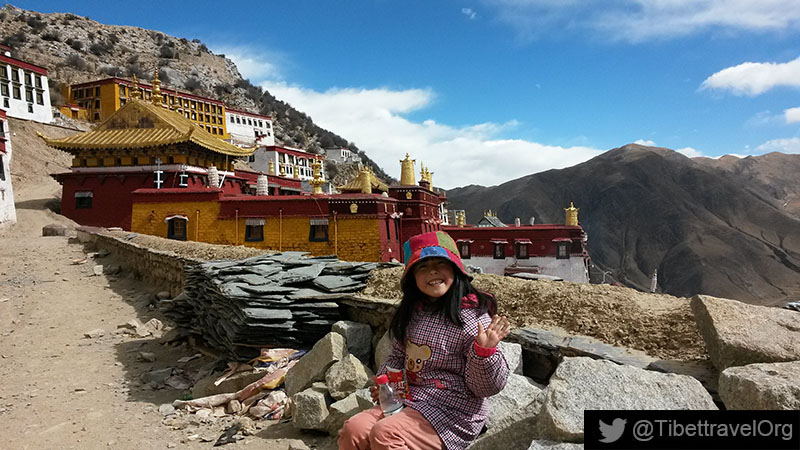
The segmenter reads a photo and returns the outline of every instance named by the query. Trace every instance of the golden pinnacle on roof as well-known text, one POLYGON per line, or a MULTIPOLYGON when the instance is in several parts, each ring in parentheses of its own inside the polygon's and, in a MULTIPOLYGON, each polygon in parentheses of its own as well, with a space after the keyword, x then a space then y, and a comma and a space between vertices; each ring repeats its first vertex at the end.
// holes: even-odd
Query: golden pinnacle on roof
POLYGON ((368 194, 372 194, 372 179, 373 175, 371 169, 367 166, 362 167, 358 176, 359 184, 360 182, 361 193, 368 194))
POLYGON ((456 225, 459 227, 464 227, 466 224, 465 211, 461 210, 457 211, 456 212, 456 225))
POLYGON ((411 160, 409 155, 407 152, 405 159, 400 161, 401 163, 401 174, 400 185, 411 186, 416 185, 415 181, 414 168, 415 160, 411 160))
POLYGON ((158 106, 163 106, 163 98, 160 87, 161 83, 158 77, 158 66, 155 66, 154 70, 153 85, 151 97, 151 101, 153 105, 158 106))
POLYGON ((140 99, 141 97, 141 92, 139 91, 137 79, 135 74, 133 74, 132 78, 132 82, 133 86, 131 87, 131 91, 129 97, 133 99, 140 99))
POLYGON ((321 162, 318 158, 314 158, 311 165, 312 169, 312 180, 309 181, 309 183, 312 187, 312 195, 316 195, 323 194, 322 189, 322 185, 325 183, 321 176, 321 162))
POLYGON ((578 219, 578 214, 579 208, 575 208, 572 201, 569 208, 564 208, 566 215, 566 226, 579 226, 578 219))

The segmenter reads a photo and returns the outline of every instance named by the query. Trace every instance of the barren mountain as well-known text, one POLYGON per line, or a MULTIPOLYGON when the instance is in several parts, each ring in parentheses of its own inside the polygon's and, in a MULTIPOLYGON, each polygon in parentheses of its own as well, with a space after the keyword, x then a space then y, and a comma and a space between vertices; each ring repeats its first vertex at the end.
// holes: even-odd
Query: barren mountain
POLYGON ((164 88, 181 90, 221 100, 230 106, 272 116, 277 144, 304 148, 316 153, 330 147, 346 147, 359 153, 366 164, 371 165, 377 175, 387 180, 391 179, 352 142, 314 124, 311 118, 242 77, 233 61, 223 55, 214 54, 200 40, 174 37, 161 32, 130 26, 107 25, 69 13, 44 14, 17 8, 7 4, 0 11, 0 32, 2 43, 11 47, 14 56, 47 68, 51 86, 51 99, 54 104, 63 104, 64 100, 60 92, 61 85, 90 81, 113 76, 129 78, 135 75, 139 80, 150 83, 157 68, 164 88))
POLYGON ((589 252, 596 266, 603 270, 612 270, 613 278, 627 285, 641 289, 649 288, 651 274, 656 268, 661 291, 678 296, 689 296, 700 293, 736 299, 759 304, 775 305, 800 298, 800 220, 783 205, 793 199, 797 188, 790 183, 792 168, 800 164, 800 155, 768 155, 750 158, 738 162, 713 164, 706 161, 697 162, 671 150, 631 144, 605 153, 584 163, 566 169, 545 171, 492 187, 469 186, 448 191, 450 209, 466 209, 468 222, 476 222, 486 208, 496 210, 500 219, 509 224, 517 216, 524 220, 534 215, 537 223, 563 223, 563 209, 572 201, 580 209, 579 220, 589 236, 589 252))

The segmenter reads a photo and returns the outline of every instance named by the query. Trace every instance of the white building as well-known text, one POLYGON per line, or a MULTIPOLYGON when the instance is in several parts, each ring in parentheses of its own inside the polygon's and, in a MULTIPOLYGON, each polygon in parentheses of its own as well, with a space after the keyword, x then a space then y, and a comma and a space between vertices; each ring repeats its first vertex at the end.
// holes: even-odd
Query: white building
POLYGON ((16 222, 16 217, 14 199, 10 173, 11 158, 12 154, 10 136, 11 136, 5 111, 0 108, 0 225, 8 224, 12 224, 16 222))
POLYGON ((339 164, 343 163, 360 162, 362 161, 358 154, 346 148, 328 148, 330 149, 325 149, 326 153, 326 158, 329 160, 339 164))
POLYGON ((2 101, 0 108, 4 109, 9 117, 31 120, 43 123, 51 123, 53 116, 50 99, 49 87, 46 69, 11 57, 10 47, 0 45, 0 87, 0 97, 2 101))
MULTIPOLYGON (((250 165, 255 171, 273 175, 302 180, 309 180, 313 179, 313 174, 311 164, 313 159, 318 158, 319 156, 296 148, 277 146, 269 146, 259 147, 251 158, 250 165)), ((323 164, 322 173, 322 179, 326 179, 323 164)))
POLYGON ((235 109, 227 108, 225 112, 225 117, 227 130, 231 137, 231 143, 244 146, 274 146, 274 132, 271 117, 251 113, 235 109))

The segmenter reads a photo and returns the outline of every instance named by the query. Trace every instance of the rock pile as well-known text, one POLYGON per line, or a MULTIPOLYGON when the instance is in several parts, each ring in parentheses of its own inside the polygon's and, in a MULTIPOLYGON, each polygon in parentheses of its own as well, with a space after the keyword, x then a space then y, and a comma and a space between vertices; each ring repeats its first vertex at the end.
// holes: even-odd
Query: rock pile
POLYGON ((219 261, 187 266, 185 291, 174 299, 161 301, 162 310, 178 327, 201 337, 208 345, 221 351, 233 359, 243 361, 258 356, 260 348, 278 346, 298 348, 308 348, 330 331, 333 323, 341 319, 339 306, 337 302, 364 288, 369 272, 383 265, 379 263, 344 262, 332 257, 305 258, 305 252, 284 252, 270 255, 262 255, 238 261, 219 261))
POLYGON ((727 409, 800 409, 800 312, 784 309, 745 304, 741 302, 701 295, 692 298, 691 305, 712 362, 719 373, 719 394, 727 409))

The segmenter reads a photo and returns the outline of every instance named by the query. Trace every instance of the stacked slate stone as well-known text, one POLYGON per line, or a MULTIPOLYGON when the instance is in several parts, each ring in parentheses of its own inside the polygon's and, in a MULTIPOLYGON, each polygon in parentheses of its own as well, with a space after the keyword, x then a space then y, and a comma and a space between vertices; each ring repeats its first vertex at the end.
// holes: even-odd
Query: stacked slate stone
POLYGON ((260 347, 276 347, 309 348, 331 330, 332 324, 341 319, 338 300, 363 289, 371 271, 387 264, 340 261, 334 257, 305 257, 306 252, 284 252, 277 254, 259 256, 237 261, 216 261, 186 267, 185 292, 174 299, 162 302, 162 311, 180 328, 200 337, 210 346, 237 360, 248 360, 259 355, 260 347))

